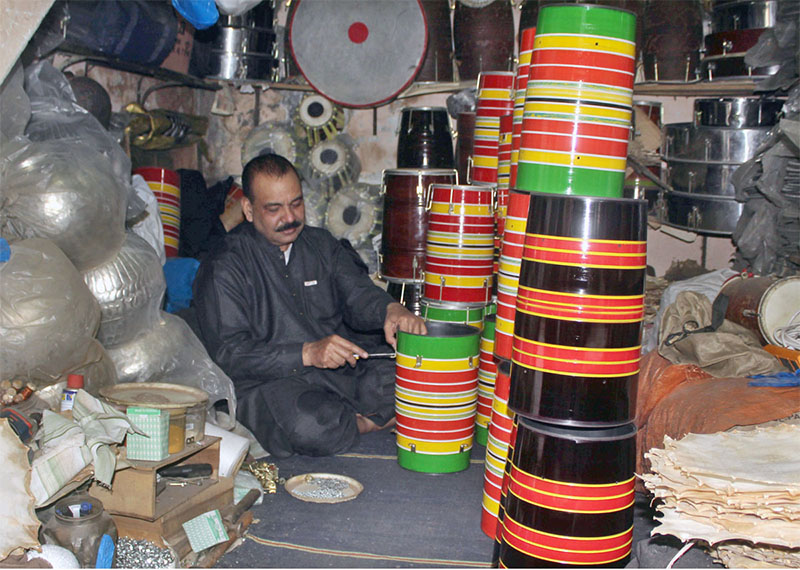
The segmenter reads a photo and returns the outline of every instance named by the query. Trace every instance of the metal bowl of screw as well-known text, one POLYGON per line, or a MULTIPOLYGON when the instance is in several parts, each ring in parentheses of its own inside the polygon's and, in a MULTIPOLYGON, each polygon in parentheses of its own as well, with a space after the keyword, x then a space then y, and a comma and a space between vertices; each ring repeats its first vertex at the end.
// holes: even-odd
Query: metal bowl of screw
POLYGON ((326 473, 309 473, 292 477, 286 481, 285 486, 286 491, 295 498, 308 502, 321 503, 338 503, 353 500, 363 491, 363 485, 355 479, 342 475, 326 473))

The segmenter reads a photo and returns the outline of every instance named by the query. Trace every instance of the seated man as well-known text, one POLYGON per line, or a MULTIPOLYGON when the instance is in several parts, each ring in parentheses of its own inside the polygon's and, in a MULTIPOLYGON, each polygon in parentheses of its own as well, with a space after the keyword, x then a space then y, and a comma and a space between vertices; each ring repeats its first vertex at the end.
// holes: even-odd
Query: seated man
POLYGON ((242 178, 244 196, 242 203, 246 221, 226 236, 220 248, 203 261, 194 283, 194 298, 201 337, 212 359, 230 376, 236 389, 239 421, 250 429, 267 452, 281 458, 292 454, 327 455, 345 451, 354 444, 360 434, 387 426, 394 417, 394 361, 368 359, 368 352, 392 350, 383 341, 395 347, 397 330, 425 335, 424 323, 370 280, 365 265, 347 241, 338 241, 326 230, 306 225, 302 190, 296 170, 284 157, 272 154, 255 157, 245 167, 242 178))

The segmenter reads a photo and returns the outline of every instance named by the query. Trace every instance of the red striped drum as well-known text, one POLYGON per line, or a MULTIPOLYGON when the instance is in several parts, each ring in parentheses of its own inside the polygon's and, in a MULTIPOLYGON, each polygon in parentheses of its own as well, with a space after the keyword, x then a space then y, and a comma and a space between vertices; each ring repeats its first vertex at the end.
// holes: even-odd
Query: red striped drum
POLYGON ((521 143, 522 128, 527 85, 530 73, 530 63, 533 50, 536 31, 535 26, 521 30, 519 61, 515 83, 515 89, 512 132, 512 142, 510 162, 509 187, 516 188, 519 154, 521 143))
POLYGON ((402 332, 398 333, 396 364, 396 405, 398 462, 401 467, 414 471, 433 473, 446 473, 460 471, 468 467, 474 435, 478 378, 479 332, 477 328, 465 325, 428 321, 428 335, 418 335, 402 332))
POLYGON ((494 238, 494 206, 495 187, 490 185, 432 185, 430 190, 429 221, 426 244, 424 283, 424 298, 438 302, 473 305, 478 304, 486 305, 490 301, 494 238))
POLYGON ((487 315, 484 319, 479 348, 478 390, 477 403, 476 428, 476 441, 481 445, 487 445, 489 423, 491 419, 492 404, 497 370, 493 352, 494 348, 495 327, 496 315, 487 315))
POLYGON ((469 178, 470 182, 498 183, 499 148, 500 132, 500 117, 513 112, 513 100, 514 72, 488 71, 481 74, 478 81, 478 96, 476 106, 476 115, 473 148, 473 163, 469 178))

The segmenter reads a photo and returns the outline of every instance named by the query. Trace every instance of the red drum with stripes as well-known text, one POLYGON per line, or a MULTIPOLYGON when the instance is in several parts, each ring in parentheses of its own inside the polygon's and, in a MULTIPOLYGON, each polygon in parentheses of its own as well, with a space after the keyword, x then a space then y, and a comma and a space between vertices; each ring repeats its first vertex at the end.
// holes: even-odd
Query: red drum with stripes
POLYGON ((550 567, 561 564, 590 567, 623 567, 628 560, 632 547, 634 506, 635 428, 634 424, 602 429, 568 429, 519 417, 515 444, 510 459, 510 479, 505 500, 499 557, 502 566, 511 568, 534 567, 550 567))
POLYGON ((514 72, 488 71, 481 73, 478 82, 478 91, 476 107, 476 117, 473 148, 473 163, 469 181, 497 183, 498 179, 498 160, 500 129, 500 117, 513 112, 513 102, 514 72))
POLYGON ((499 258, 502 238, 508 206, 509 196, 509 181, 511 146, 511 131, 513 123, 513 116, 509 114, 500 117, 500 131, 498 157, 498 176, 495 215, 495 222, 494 259, 493 274, 497 273, 499 266, 499 258))
POLYGON ((459 471, 467 468, 474 435, 478 377, 479 332, 477 328, 460 324, 437 322, 427 322, 428 335, 416 335, 402 332, 398 333, 396 368, 395 404, 396 409, 398 460, 400 466, 413 471, 443 473, 459 471))
POLYGON ((536 31, 535 26, 521 30, 519 61, 516 74, 512 134, 512 141, 509 183, 510 188, 516 188, 517 172, 522 131, 524 110, 527 85, 530 73, 530 65, 536 31))
POLYGON ((497 369, 493 354, 494 346, 495 327, 496 315, 487 315, 484 319, 481 333, 479 357, 478 384, 476 426, 476 441, 481 445, 487 445, 488 431, 491 415, 497 369))
POLYGON ((387 170, 382 173, 382 193, 384 197, 382 235, 380 257, 380 270, 382 277, 391 282, 402 283, 421 282, 423 275, 428 214, 427 206, 429 186, 434 183, 445 184, 457 182, 456 170, 400 168, 387 170))
POLYGON ((526 231, 526 240, 519 281, 514 330, 512 376, 509 406, 518 414, 552 423, 579 426, 621 425, 633 420, 640 358, 646 262, 647 201, 532 193, 526 231))
POLYGON ((516 187, 532 191, 566 194, 621 197, 626 163, 635 67, 635 14, 602 5, 547 5, 540 10, 527 87, 516 187))
MULTIPOLYGON (((500 503, 497 515, 497 522, 491 567, 497 567, 500 563, 499 555, 502 544, 503 522, 505 515, 505 506, 507 499, 511 477, 511 462, 507 460, 505 464, 501 489, 501 494, 500 503)), ((519 417, 515 416, 514 417, 507 455, 509 458, 513 457, 515 444, 518 430, 519 417)))
POLYGON ((524 249, 525 237, 530 198, 530 193, 515 190, 511 190, 505 224, 497 275, 497 317, 495 341, 495 356, 511 361, 514 329, 514 325, 520 268, 524 249))
POLYGON ((507 396, 510 379, 510 361, 501 361, 498 366, 496 378, 496 385, 489 428, 485 459, 484 489, 482 507, 481 529, 491 538, 496 538, 497 519, 501 498, 503 478, 513 426, 513 413, 507 407, 507 396))
POLYGON ((429 220, 426 245, 424 284, 424 298, 440 302, 485 305, 489 302, 492 273, 494 230, 494 217, 493 208, 495 189, 494 185, 436 185, 431 185, 429 203, 429 220))

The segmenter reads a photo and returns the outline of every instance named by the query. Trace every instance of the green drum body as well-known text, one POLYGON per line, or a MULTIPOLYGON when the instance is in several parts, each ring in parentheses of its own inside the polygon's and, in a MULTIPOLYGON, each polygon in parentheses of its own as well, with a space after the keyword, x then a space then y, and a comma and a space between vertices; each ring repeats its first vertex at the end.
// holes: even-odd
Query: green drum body
POLYGON ((413 471, 428 473, 452 473, 468 468, 474 435, 477 400, 480 332, 477 328, 462 324, 427 321, 428 335, 418 335, 398 331, 396 365, 396 405, 398 462, 401 467, 413 471))
POLYGON ((420 316, 427 321, 450 323, 457 323, 469 325, 481 329, 486 311, 486 304, 469 305, 450 303, 435 301, 423 297, 420 302, 420 316))
POLYGON ((497 367, 494 357, 494 347, 496 315, 487 315, 484 319, 484 324, 481 334, 479 352, 478 387, 477 402, 476 425, 475 441, 479 444, 485 446, 488 440, 488 431, 491 418, 497 367))
POLYGON ((632 111, 633 86, 635 70, 635 15, 628 11, 596 5, 566 4, 545 6, 540 10, 527 85, 516 184, 517 189, 539 192, 611 197, 622 197, 632 111))

